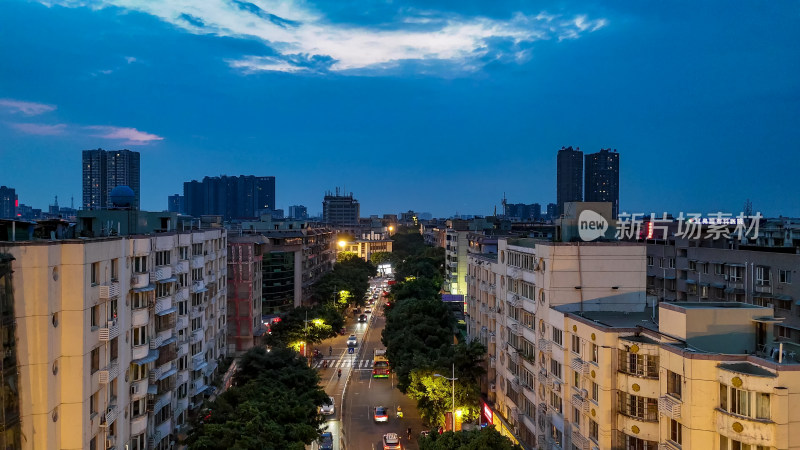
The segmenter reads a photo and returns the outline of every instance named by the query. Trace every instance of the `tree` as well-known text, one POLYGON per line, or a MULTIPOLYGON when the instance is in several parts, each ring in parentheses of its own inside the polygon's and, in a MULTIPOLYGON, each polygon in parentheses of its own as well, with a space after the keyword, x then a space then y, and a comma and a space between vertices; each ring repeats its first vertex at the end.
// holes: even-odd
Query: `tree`
POLYGON ((317 407, 327 400, 327 395, 319 385, 319 376, 314 370, 306 366, 305 361, 294 352, 285 348, 275 348, 269 353, 262 347, 254 347, 243 356, 234 378, 234 386, 224 392, 209 405, 210 415, 203 423, 195 422, 187 443, 192 450, 230 449, 303 449, 318 437, 320 428, 324 421, 317 411, 317 407))
POLYGON ((439 287, 432 280, 423 277, 396 284, 391 287, 391 296, 394 301, 399 301, 411 298, 418 299, 432 299, 441 300, 439 292, 439 287))
POLYGON ((398 261, 397 256, 391 252, 374 252, 370 257, 370 261, 376 266, 385 263, 389 263, 395 265, 398 261))
POLYGON ((420 446, 420 450, 480 450, 484 449, 505 450, 521 450, 522 447, 514 443, 497 431, 493 425, 479 430, 453 432, 451 431, 441 434, 433 432, 427 437, 421 438, 419 442, 420 446))
POLYGON ((280 321, 271 326, 271 338, 281 342, 285 345, 293 345, 299 342, 306 342, 310 344, 316 344, 328 338, 336 336, 339 330, 344 324, 344 319, 341 313, 333 305, 325 304, 311 307, 302 306, 294 308, 284 315, 280 321))

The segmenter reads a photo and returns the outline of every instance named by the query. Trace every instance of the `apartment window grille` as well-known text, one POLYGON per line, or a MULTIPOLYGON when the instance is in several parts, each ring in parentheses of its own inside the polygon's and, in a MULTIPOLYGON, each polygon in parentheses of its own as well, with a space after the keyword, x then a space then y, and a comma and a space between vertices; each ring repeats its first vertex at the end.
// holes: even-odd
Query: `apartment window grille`
POLYGON ((619 392, 619 412, 627 416, 635 418, 644 421, 654 422, 658 420, 658 406, 657 399, 633 395, 623 392, 619 392))
POLYGON ((628 374, 650 378, 658 378, 659 362, 659 357, 652 355, 637 354, 625 351, 620 351, 619 366, 619 370, 628 374))

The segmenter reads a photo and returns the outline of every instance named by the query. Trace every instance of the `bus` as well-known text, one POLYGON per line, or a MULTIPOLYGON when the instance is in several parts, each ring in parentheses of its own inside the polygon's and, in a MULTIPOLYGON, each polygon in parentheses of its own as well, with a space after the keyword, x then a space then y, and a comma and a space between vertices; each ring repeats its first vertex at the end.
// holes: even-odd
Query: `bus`
POLYGON ((373 368, 372 372, 373 378, 389 378, 390 369, 389 362, 385 355, 385 350, 375 350, 375 353, 373 363, 373 368))

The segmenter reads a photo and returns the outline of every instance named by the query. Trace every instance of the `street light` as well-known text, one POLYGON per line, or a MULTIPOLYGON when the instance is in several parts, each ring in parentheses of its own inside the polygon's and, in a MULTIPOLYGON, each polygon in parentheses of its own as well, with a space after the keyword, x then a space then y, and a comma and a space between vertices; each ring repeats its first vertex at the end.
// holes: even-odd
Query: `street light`
POLYGON ((338 245, 342 248, 344 248, 346 244, 347 243, 343 240, 339 240, 341 241, 338 241, 338 245))
POLYGON ((433 377, 441 377, 449 381, 452 381, 452 431, 454 432, 456 431, 455 426, 455 418, 456 414, 455 405, 455 381, 459 379, 455 377, 455 369, 453 363, 453 377, 448 377, 435 373, 433 377))

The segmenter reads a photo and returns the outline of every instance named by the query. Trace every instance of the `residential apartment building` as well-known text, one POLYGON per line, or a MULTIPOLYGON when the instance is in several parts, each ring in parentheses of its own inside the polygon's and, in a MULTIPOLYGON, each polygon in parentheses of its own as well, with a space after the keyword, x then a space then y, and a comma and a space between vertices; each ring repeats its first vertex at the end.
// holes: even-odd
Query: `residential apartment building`
POLYGON ((226 231, 220 228, 203 230, 178 222, 176 214, 117 209, 80 212, 76 235, 92 235, 80 239, 45 230, 30 232, 26 236, 47 236, 39 239, 0 243, 11 259, 14 316, 16 320, 18 391, 21 437, 20 448, 118 449, 135 450, 172 448, 177 434, 184 431, 189 411, 200 407, 207 387, 217 372, 218 361, 226 355, 226 231))
POLYGON ((203 215, 220 215, 227 221, 234 219, 253 219, 268 211, 274 211, 276 207, 275 176, 228 176, 224 175, 217 177, 204 177, 202 181, 193 180, 185 183, 183 193, 185 213, 192 216, 199 217, 203 215))
POLYGON ((583 154, 579 148, 574 149, 571 147, 563 147, 557 152, 557 214, 553 218, 564 213, 564 204, 567 202, 581 202, 583 199, 583 154))
POLYGON ((577 243, 500 237, 496 253, 472 253, 468 255, 467 337, 481 341, 488 349, 483 420, 493 422, 500 431, 527 448, 548 449, 739 449, 766 450, 800 448, 799 417, 789 413, 789 398, 800 393, 800 346, 774 335, 772 325, 781 321, 770 308, 737 302, 695 302, 657 303, 657 297, 646 295, 647 247, 644 243, 622 242, 577 243))
POLYGON ((265 237, 256 235, 229 236, 228 243, 228 277, 227 281, 228 291, 228 337, 229 353, 238 354, 245 352, 254 346, 256 338, 263 335, 265 329, 262 323, 262 295, 263 289, 262 276, 262 262, 264 250, 268 245, 268 241, 265 237))
POLYGON ((242 235, 254 235, 261 236, 266 240, 262 248, 262 311, 264 315, 278 314, 286 312, 291 308, 307 304, 311 299, 312 293, 311 286, 320 278, 331 270, 335 261, 335 247, 334 233, 330 227, 320 224, 305 221, 275 220, 266 214, 260 221, 244 222, 238 228, 231 228, 231 236, 242 235))
POLYGON ((19 385, 17 340, 13 286, 12 256, 0 252, 0 336, 3 345, 2 366, 0 366, 0 406, 2 414, 0 418, 0 448, 7 449, 14 449, 21 448, 22 434, 20 419, 20 398, 19 385))
POLYGON ((133 208, 137 210, 140 206, 140 153, 128 150, 109 150, 98 149, 94 150, 83 150, 82 155, 82 165, 83 209, 92 210, 107 208, 111 206, 110 192, 117 186, 127 186, 131 188, 135 195, 133 202, 133 208))
POLYGON ((351 233, 355 234, 359 227, 360 209, 360 204, 353 196, 352 192, 347 195, 341 194, 337 187, 334 193, 327 191, 323 201, 323 222, 343 231, 348 231, 348 228, 352 228, 351 233))
POLYGON ((288 218, 295 220, 308 220, 308 215, 307 208, 302 205, 291 205, 289 207, 288 218))
MULTIPOLYGON (((712 302, 729 301, 772 307, 776 315, 785 319, 781 322, 774 324, 776 335, 796 343, 800 343, 800 259, 800 225, 788 219, 763 220, 757 238, 742 242, 736 239, 714 239, 707 235, 708 227, 703 227, 698 239, 676 237, 671 223, 667 239, 647 239, 647 292, 663 301, 691 302, 704 301, 712 302)), ((655 237, 663 238, 663 233, 656 232, 655 237)))
POLYGON ((612 205, 612 218, 617 219, 619 210, 619 155, 615 148, 612 152, 610 148, 608 149, 601 149, 599 152, 585 155, 585 167, 584 165, 585 179, 584 188, 585 190, 584 201, 589 202, 610 202, 612 205))
POLYGON ((168 196, 168 212, 173 212, 183 214, 185 214, 185 210, 184 199, 183 195, 176 194, 168 196))

